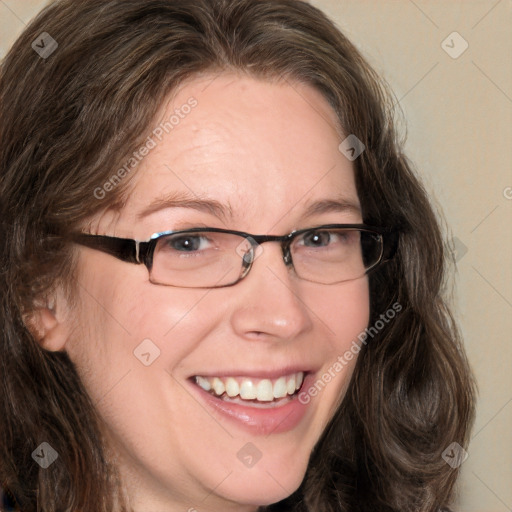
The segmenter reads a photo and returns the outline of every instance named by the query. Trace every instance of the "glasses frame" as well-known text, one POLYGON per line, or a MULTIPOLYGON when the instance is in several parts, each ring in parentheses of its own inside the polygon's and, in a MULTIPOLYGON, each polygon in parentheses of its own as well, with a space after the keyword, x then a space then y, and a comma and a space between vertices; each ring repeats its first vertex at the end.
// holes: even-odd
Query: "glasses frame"
MULTIPOLYGON (((246 277, 251 269, 255 259, 256 250, 259 245, 268 242, 280 242, 284 261, 286 266, 293 266, 290 247, 296 237, 311 231, 320 231, 326 229, 337 229, 356 230, 368 232, 378 236, 381 242, 381 253, 378 261, 365 271, 365 275, 385 261, 391 260, 396 251, 398 243, 398 231, 390 229, 372 226, 365 224, 327 224, 293 231, 285 235, 256 235, 240 231, 217 228, 204 228, 200 227, 173 231, 167 231, 155 233, 147 240, 139 240, 78 232, 72 233, 70 237, 71 241, 80 245, 109 254, 124 262, 139 264, 143 264, 148 268, 150 282, 157 285, 185 288, 219 288, 233 286, 246 277), (189 287, 166 284, 151 281, 151 274, 154 252, 159 239, 165 236, 198 232, 210 232, 236 235, 250 242, 250 248, 242 258, 242 271, 238 279, 233 283, 215 286, 195 287, 189 287)), ((349 280, 339 281, 344 282, 349 280)))

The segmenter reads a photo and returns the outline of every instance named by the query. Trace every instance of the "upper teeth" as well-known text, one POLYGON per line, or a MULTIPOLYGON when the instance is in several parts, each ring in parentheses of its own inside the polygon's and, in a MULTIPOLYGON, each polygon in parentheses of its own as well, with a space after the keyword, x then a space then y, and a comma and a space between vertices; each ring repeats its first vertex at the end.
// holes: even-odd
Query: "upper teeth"
POLYGON ((303 372, 280 377, 272 380, 268 379, 254 379, 246 377, 236 378, 238 377, 210 377, 196 376, 195 380, 198 385, 206 391, 210 391, 219 396, 225 393, 232 398, 239 395, 241 399, 265 401, 271 401, 277 398, 282 398, 288 395, 292 395, 301 387, 304 376, 303 372))

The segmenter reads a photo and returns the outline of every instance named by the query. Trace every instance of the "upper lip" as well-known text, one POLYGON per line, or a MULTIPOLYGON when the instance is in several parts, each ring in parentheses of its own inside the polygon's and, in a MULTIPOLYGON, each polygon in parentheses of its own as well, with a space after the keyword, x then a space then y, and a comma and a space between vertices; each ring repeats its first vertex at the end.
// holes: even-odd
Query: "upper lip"
POLYGON ((300 372, 306 374, 312 372, 311 368, 304 366, 299 366, 295 365, 293 366, 288 366, 275 369, 241 369, 217 370, 213 371, 209 370, 202 373, 195 373, 192 377, 196 376, 209 377, 249 377, 261 379, 276 379, 280 377, 289 375, 300 372))

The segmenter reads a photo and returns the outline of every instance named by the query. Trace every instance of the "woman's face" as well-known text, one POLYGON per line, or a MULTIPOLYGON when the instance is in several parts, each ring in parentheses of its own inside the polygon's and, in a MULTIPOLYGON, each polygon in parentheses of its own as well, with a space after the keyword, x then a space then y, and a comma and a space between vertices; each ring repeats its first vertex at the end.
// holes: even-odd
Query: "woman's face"
MULTIPOLYGON (((78 333, 65 344, 102 419, 135 511, 253 511, 260 505, 276 502, 291 494, 303 481, 310 454, 343 396, 355 363, 355 358, 333 373, 333 365, 369 323, 369 294, 367 277, 334 285, 317 284, 299 279, 285 263, 278 243, 264 243, 249 275, 235 286, 215 289, 190 289, 151 284, 146 266, 125 263, 105 253, 79 247, 79 287, 78 333), (306 390, 330 371, 331 377, 318 393, 277 402, 251 400, 226 402, 202 390, 193 379, 200 375, 217 387, 230 376, 249 390, 266 379, 288 386, 293 374, 306 372, 306 390)), ((344 137, 336 131, 336 116, 321 94, 308 86, 288 83, 278 85, 229 74, 190 80, 162 110, 154 128, 175 114, 169 133, 154 142, 137 167, 128 201, 120 212, 100 215, 86 228, 92 233, 146 240, 154 233, 196 227, 216 227, 258 234, 281 234, 322 224, 362 222, 352 165, 338 149, 344 137), (192 109, 182 108, 192 96, 198 102, 192 109)))

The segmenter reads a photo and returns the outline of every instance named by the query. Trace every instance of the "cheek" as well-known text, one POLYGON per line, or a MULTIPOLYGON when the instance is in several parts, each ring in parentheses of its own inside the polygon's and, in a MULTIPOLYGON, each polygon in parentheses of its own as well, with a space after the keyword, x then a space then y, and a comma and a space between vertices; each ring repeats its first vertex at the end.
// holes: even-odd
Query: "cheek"
POLYGON ((357 360, 361 344, 358 338, 367 328, 370 317, 369 280, 365 278, 347 284, 343 300, 337 315, 334 310, 332 312, 336 335, 333 345, 334 353, 330 359, 329 374, 335 376, 332 380, 337 380, 338 396, 342 395, 347 387, 357 360))
POLYGON ((345 349, 367 326, 370 314, 369 284, 367 278, 360 279, 331 286, 325 286, 312 291, 308 296, 308 302, 312 312, 325 327, 329 335, 330 345, 334 352, 338 352, 345 349))
POLYGON ((311 306, 322 304, 322 308, 314 310, 323 326, 327 337, 325 345, 324 364, 316 376, 316 380, 309 389, 305 389, 301 395, 303 400, 307 401, 317 399, 322 416, 329 420, 341 402, 350 381, 360 350, 360 343, 358 336, 365 331, 368 325, 370 314, 369 287, 367 277, 331 287, 325 287, 323 294, 311 298, 311 306))
POLYGON ((86 386, 93 398, 100 399, 126 372, 147 369, 146 362, 153 369, 165 369, 170 371, 189 353, 194 350, 215 322, 214 308, 210 307, 209 314, 204 315, 205 290, 181 290, 153 285, 147 281, 147 271, 145 267, 133 265, 127 266, 121 265, 116 261, 112 264, 104 257, 100 259, 93 252, 80 268, 78 325, 80 326, 67 348, 68 355, 76 365, 86 386))

